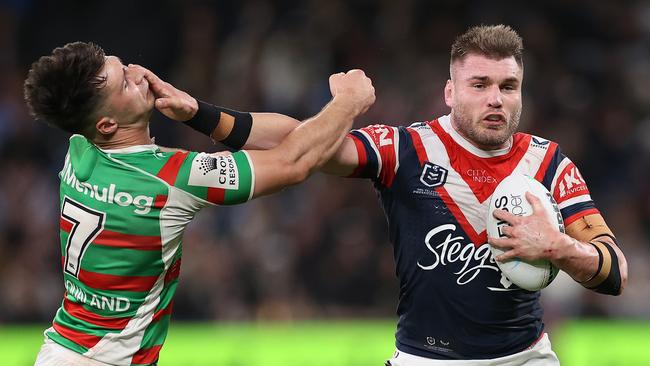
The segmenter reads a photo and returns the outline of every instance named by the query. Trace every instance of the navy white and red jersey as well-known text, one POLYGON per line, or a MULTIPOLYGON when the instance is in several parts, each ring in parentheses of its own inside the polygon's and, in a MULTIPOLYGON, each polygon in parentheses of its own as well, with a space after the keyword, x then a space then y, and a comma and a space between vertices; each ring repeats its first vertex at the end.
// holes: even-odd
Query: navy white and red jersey
POLYGON ((350 135, 356 146, 360 164, 351 176, 372 178, 388 221, 390 240, 393 244, 396 269, 400 284, 396 345, 399 350, 419 356, 437 359, 482 359, 499 357, 521 351, 535 342, 543 332, 542 311, 539 301, 539 293, 521 289, 507 280, 498 269, 487 243, 486 218, 490 198, 498 183, 514 171, 534 177, 552 193, 559 206, 566 226, 586 215, 598 213, 584 180, 573 162, 563 154, 556 143, 524 133, 514 133, 510 147, 494 151, 483 151, 472 145, 452 128, 449 115, 430 122, 415 123, 409 127, 376 125, 352 131, 350 135))

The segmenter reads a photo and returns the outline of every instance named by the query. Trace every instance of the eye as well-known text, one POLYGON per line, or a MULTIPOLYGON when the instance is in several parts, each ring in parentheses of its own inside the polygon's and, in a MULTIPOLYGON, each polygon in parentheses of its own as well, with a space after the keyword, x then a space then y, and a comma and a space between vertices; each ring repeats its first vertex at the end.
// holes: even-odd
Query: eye
POLYGON ((485 87, 485 85, 481 83, 476 83, 472 85, 473 88, 478 89, 484 89, 485 87))
POLYGON ((501 87, 503 88, 501 89, 508 91, 514 91, 517 89, 512 85, 505 85, 501 87))

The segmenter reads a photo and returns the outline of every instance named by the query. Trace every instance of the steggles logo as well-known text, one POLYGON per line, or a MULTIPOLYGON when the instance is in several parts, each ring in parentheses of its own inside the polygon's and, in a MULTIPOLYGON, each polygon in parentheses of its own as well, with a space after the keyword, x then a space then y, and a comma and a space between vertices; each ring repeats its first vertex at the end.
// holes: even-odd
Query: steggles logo
POLYGON ((477 248, 473 243, 463 243, 464 236, 453 236, 456 231, 456 225, 452 224, 444 224, 433 229, 427 233, 424 241, 426 246, 433 255, 434 259, 429 264, 423 264, 421 260, 416 263, 422 270, 433 270, 439 266, 443 266, 460 261, 464 263, 461 269, 453 273, 458 276, 456 283, 461 286, 470 282, 476 278, 483 269, 491 270, 499 272, 499 270, 491 253, 489 245, 482 245, 477 248))

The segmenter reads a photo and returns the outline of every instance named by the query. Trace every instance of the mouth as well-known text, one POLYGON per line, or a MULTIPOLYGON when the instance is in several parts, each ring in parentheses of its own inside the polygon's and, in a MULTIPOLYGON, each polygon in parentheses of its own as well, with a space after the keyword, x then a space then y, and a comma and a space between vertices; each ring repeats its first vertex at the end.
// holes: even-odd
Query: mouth
POLYGON ((482 120, 488 127, 498 127, 506 124, 506 118, 504 114, 502 113, 489 113, 484 116, 482 120))

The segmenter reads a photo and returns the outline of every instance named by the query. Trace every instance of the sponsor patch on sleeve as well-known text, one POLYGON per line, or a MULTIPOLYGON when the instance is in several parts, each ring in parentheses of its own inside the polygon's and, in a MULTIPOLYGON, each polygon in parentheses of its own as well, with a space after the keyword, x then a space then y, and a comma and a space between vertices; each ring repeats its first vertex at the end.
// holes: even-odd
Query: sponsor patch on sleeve
POLYGON ((200 153, 193 159, 188 182, 189 185, 224 189, 231 190, 237 190, 239 187, 239 174, 235 160, 234 155, 212 155, 200 153))
POLYGON ((584 195, 589 195, 589 191, 587 187, 586 183, 575 164, 572 162, 566 166, 558 177, 554 192, 554 197, 558 204, 567 200, 584 195))

